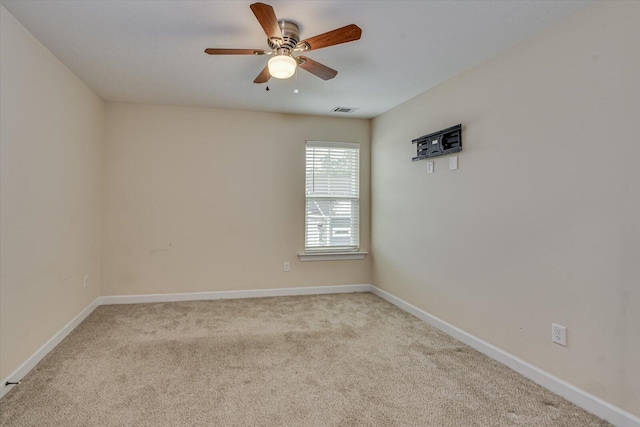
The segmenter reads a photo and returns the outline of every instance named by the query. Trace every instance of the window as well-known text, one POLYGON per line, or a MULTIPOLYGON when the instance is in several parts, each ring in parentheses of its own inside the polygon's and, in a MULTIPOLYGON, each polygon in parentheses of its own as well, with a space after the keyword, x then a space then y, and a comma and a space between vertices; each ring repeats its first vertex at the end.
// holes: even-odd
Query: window
POLYGON ((359 246, 359 143, 324 142, 306 141, 306 204, 305 227, 305 252, 318 251, 326 252, 331 251, 357 251, 359 246))

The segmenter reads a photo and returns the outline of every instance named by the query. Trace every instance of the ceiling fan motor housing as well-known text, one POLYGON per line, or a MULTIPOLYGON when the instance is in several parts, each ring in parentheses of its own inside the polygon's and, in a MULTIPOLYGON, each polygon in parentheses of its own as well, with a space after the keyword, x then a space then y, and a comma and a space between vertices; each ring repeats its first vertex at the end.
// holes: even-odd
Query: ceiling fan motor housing
POLYGON ((336 45, 360 39, 362 31, 357 25, 352 24, 326 32, 304 40, 300 42, 300 28, 297 23, 287 20, 278 20, 273 8, 268 4, 257 2, 250 5, 252 11, 267 37, 267 43, 272 51, 267 51, 260 49, 235 49, 207 48, 204 52, 210 55, 267 55, 271 56, 266 66, 254 81, 254 83, 266 83, 271 77, 285 79, 293 76, 298 67, 324 80, 329 80, 337 76, 337 71, 302 55, 294 56, 294 52, 299 53, 336 45))
POLYGON ((294 22, 285 20, 278 21, 282 34, 282 40, 276 39, 269 39, 268 42, 270 48, 274 50, 285 49, 290 52, 294 50, 300 40, 300 30, 298 25, 294 22))

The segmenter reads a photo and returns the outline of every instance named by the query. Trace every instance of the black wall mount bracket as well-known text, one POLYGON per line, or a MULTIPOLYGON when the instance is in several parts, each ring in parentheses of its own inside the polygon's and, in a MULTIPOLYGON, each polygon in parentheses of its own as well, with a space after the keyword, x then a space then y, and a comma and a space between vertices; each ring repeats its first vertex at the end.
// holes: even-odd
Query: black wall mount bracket
POLYGON ((462 140, 461 136, 462 125, 460 124, 437 132, 422 136, 411 141, 417 145, 417 156, 412 158, 412 161, 417 161, 432 157, 450 154, 462 151, 462 140))

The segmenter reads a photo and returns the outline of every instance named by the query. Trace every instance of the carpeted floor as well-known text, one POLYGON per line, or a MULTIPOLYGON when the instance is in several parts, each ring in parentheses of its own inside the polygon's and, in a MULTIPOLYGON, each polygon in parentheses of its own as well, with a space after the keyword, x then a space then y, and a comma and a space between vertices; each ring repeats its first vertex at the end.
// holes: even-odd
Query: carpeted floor
POLYGON ((77 329, 55 348, 26 378, 0 401, 0 426, 438 426, 603 426, 607 423, 377 297, 369 293, 111 306, 99 306, 77 329))

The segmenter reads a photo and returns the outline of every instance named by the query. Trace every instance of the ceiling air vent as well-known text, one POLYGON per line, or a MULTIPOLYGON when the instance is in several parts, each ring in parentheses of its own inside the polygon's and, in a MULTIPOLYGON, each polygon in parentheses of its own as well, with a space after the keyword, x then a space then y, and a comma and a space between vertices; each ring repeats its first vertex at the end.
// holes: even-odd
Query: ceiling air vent
POLYGON ((336 107, 330 111, 340 113, 352 113, 359 109, 358 108, 342 107, 336 107))

